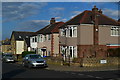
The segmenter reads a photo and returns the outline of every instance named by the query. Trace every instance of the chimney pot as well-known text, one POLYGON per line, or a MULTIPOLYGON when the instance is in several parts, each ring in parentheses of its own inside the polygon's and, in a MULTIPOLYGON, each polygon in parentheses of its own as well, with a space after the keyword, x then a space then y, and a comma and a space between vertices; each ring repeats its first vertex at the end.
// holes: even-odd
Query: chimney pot
POLYGON ((98 7, 97 9, 95 4, 94 8, 92 8, 92 11, 97 12, 98 11, 98 7))
POLYGON ((50 24, 54 24, 55 22, 55 18, 51 18, 50 23, 50 24))
POLYGON ((99 13, 103 14, 102 13, 102 10, 100 8, 99 13))

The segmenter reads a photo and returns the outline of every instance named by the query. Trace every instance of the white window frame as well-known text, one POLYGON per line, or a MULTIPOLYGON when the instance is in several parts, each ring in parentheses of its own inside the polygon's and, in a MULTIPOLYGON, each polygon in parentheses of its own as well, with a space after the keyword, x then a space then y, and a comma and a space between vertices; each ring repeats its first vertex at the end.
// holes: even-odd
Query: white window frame
POLYGON ((77 46, 68 46, 69 54, 70 56, 70 47, 72 50, 72 57, 70 58, 76 58, 77 56, 77 46))
POLYGON ((68 37, 77 37, 77 26, 79 25, 68 25, 68 27, 64 29, 66 30, 66 35, 64 36, 68 37), (70 29, 72 29, 72 35, 70 36, 70 29), (74 31, 75 31, 75 32, 74 33, 74 31))
POLYGON ((51 35, 49 34, 48 33, 47 40, 51 40, 51 35))
POLYGON ((111 30, 110 28, 111 32, 111 36, 120 36, 120 32, 118 31, 120 31, 120 27, 118 26, 111 26, 111 30), (114 31, 114 32, 113 33, 113 31, 114 31))

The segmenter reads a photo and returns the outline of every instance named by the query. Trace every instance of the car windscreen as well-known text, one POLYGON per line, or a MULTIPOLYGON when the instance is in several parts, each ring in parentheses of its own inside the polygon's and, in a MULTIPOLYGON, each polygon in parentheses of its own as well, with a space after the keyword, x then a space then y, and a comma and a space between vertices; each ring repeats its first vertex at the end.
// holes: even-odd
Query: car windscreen
POLYGON ((42 57, 39 55, 30 55, 30 59, 37 59, 42 57))
POLYGON ((5 57, 13 57, 13 55, 5 55, 5 57))

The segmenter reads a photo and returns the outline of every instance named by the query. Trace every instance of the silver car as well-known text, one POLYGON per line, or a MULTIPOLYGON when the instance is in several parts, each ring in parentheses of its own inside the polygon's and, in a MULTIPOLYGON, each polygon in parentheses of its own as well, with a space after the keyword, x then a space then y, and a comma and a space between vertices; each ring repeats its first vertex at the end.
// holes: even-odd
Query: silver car
POLYGON ((14 55, 10 53, 4 53, 2 56, 2 61, 5 62, 15 62, 16 61, 14 55))
POLYGON ((26 55, 23 59, 22 64, 24 66, 30 67, 28 68, 37 67, 47 67, 48 66, 45 60, 38 54, 30 54, 26 55))

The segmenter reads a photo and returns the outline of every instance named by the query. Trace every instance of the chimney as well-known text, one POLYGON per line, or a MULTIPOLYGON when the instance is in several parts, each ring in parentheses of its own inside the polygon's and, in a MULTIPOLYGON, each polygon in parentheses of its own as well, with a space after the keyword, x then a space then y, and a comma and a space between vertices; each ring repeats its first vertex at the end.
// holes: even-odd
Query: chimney
POLYGON ((51 18, 50 23, 50 24, 54 24, 55 22, 55 18, 51 18))
POLYGON ((103 14, 102 13, 102 10, 100 8, 99 13, 103 14))
POLYGON ((98 12, 98 7, 97 9, 95 5, 93 9, 92 7, 92 11, 97 12, 98 12))

